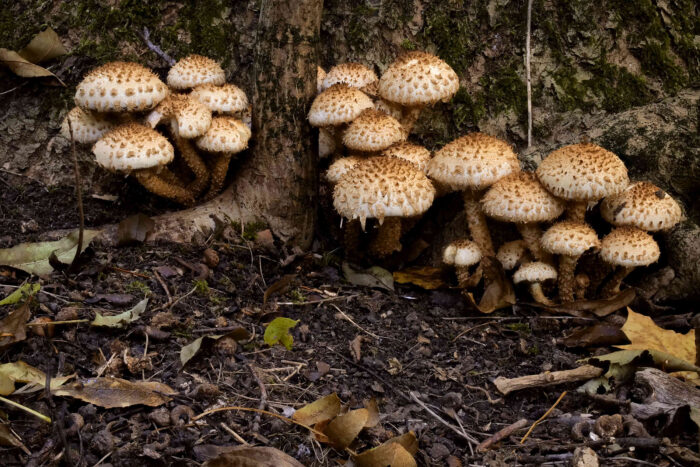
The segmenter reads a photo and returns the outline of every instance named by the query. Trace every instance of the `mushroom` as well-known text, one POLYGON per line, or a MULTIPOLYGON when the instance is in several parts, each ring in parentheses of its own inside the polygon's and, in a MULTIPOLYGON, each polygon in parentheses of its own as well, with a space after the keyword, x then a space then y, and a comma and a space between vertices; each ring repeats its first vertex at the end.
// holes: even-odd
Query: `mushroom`
POLYGON ((503 244, 498 250, 496 256, 506 272, 513 269, 517 266, 526 262, 529 261, 528 247, 524 240, 515 240, 503 244))
POLYGON ((472 238, 480 247, 483 253, 490 256, 494 255, 494 249, 483 212, 478 201, 480 192, 505 176, 520 170, 518 159, 509 144, 497 138, 480 133, 470 133, 451 142, 438 151, 428 164, 428 174, 430 178, 455 190, 462 191, 463 195, 467 220, 472 238))
POLYGON ((586 208, 607 196, 614 195, 625 189, 629 182, 627 170, 623 162, 613 153, 599 146, 589 143, 581 143, 563 147, 550 153, 540 164, 536 171, 537 177, 547 190, 558 197, 568 200, 567 218, 572 221, 583 222, 585 217, 586 208))
POLYGON ((210 58, 199 55, 193 54, 179 60, 175 65, 170 68, 167 77, 167 84, 172 88, 178 90, 183 90, 190 89, 205 84, 212 84, 218 86, 225 84, 225 73, 219 64, 210 58))
POLYGON ((327 73, 325 71, 322 67, 318 66, 317 67, 317 93, 320 93, 324 90, 323 86, 323 82, 327 73))
POLYGON ((649 265, 657 261, 660 255, 660 250, 658 245, 651 235, 636 227, 623 226, 614 229, 604 237, 601 243, 601 249, 599 253, 602 259, 613 266, 621 266, 614 273, 610 280, 603 286, 602 295, 605 299, 618 293, 621 282, 635 267, 649 265))
POLYGON ((325 158, 335 153, 337 149, 337 142, 333 132, 324 127, 320 128, 319 127, 318 146, 319 158, 325 158))
POLYGON ((74 107, 63 119, 61 127, 61 135, 70 141, 71 137, 68 121, 70 118, 74 141, 83 144, 93 144, 102 137, 105 133, 118 125, 112 120, 100 114, 84 110, 79 107, 74 107))
POLYGON ((344 175, 353 168, 366 159, 366 158, 358 156, 349 156, 336 159, 327 169, 324 175, 325 180, 329 182, 331 185, 335 185, 340 179, 344 175))
POLYGON ((680 206, 674 199, 657 186, 649 182, 643 181, 630 184, 625 190, 618 194, 609 196, 602 201, 600 208, 602 217, 607 221, 616 226, 631 226, 652 232, 669 229, 682 220, 682 212, 680 206))
POLYGON ((537 223, 554 220, 563 213, 565 206, 563 202, 549 193, 538 181, 534 174, 530 172, 516 172, 502 178, 492 185, 481 200, 482 209, 485 214, 500 221, 515 223, 533 256, 538 261, 552 263, 552 256, 542 249, 539 240, 542 233, 537 223))
POLYGON ((374 156, 369 158, 356 166, 340 179, 334 189, 334 206, 340 215, 350 219, 359 219, 363 230, 367 218, 377 218, 380 226, 377 236, 370 246, 370 251, 378 256, 383 257, 401 249, 400 239, 401 229, 400 218, 420 215, 429 208, 433 201, 435 190, 427 176, 407 161, 393 157, 374 156))
POLYGON ((427 170, 428 164, 431 158, 431 154, 429 150, 422 146, 410 142, 402 141, 394 144, 385 149, 382 153, 383 156, 389 157, 391 156, 406 160, 412 163, 421 171, 425 173, 427 170))
POLYGON ((462 239, 451 242, 443 251, 443 263, 455 266, 458 280, 459 288, 464 289, 476 286, 481 276, 480 274, 470 274, 469 267, 480 262, 482 257, 481 251, 477 244, 467 239, 462 239))
POLYGON ((209 83, 195 86, 189 95, 203 104, 213 113, 217 113, 229 115, 240 115, 248 110, 249 102, 247 97, 244 91, 233 84, 227 83, 219 86, 209 83))
POLYGON ((169 182, 175 176, 164 166, 173 160, 175 150, 163 135, 148 127, 137 123, 131 122, 119 126, 108 132, 94 144, 92 151, 96 157, 96 162, 109 170, 130 173, 145 187, 154 194, 174 200, 179 203, 187 205, 193 203, 194 198, 189 190, 169 182))
POLYGON ((555 303, 545 296, 542 290, 541 285, 544 281, 557 279, 557 271, 552 265, 542 262, 531 262, 522 265, 515 273, 513 277, 513 281, 516 285, 521 282, 525 282, 529 283, 529 289, 532 296, 537 302, 551 307, 555 303))
POLYGON ((377 95, 378 78, 375 72, 363 64, 352 62, 348 62, 337 65, 331 68, 325 76, 323 80, 322 89, 326 89, 335 84, 343 83, 361 90, 371 96, 377 95))
POLYGON ((562 221, 550 227, 543 235, 540 241, 544 249, 550 253, 560 255, 559 260, 558 285, 561 302, 573 302, 574 278, 576 264, 580 256, 589 249, 599 247, 600 242, 594 229, 582 222, 562 221))
POLYGON ((407 136, 401 125, 397 120, 383 112, 370 108, 363 111, 352 121, 344 132, 342 137, 343 143, 349 149, 366 153, 376 153, 386 149, 394 143, 405 140, 407 136))
POLYGON ((455 95, 459 87, 459 78, 453 69, 445 62, 436 56, 425 52, 417 51, 411 51, 401 55, 386 69, 379 81, 378 91, 382 99, 403 105, 406 109, 401 120, 402 126, 410 133, 423 107, 434 104, 440 101, 447 102, 455 95))

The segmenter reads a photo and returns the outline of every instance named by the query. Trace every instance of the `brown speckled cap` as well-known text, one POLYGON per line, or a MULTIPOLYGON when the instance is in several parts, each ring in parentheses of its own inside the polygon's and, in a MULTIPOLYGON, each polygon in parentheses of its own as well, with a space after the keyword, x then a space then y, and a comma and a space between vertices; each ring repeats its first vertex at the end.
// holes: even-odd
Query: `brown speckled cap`
POLYGON ((434 104, 440 101, 447 101, 452 98, 459 88, 459 79, 454 70, 445 62, 439 58, 426 52, 412 51, 399 56, 396 61, 389 66, 381 77, 379 83, 379 93, 382 98, 406 106, 418 106, 434 104))
POLYGON ((238 87, 232 84, 225 84, 218 86, 211 84, 204 84, 194 88, 190 94, 190 96, 202 103, 213 112, 217 113, 230 114, 247 111, 249 103, 247 97, 244 91, 238 87))
POLYGON ((167 84, 172 88, 178 90, 183 90, 209 83, 215 85, 223 85, 225 82, 225 73, 219 64, 212 59, 200 55, 192 54, 178 61, 169 71, 167 77, 167 84))
POLYGON ((562 221, 550 227, 543 235, 541 239, 541 244, 546 251, 553 254, 572 256, 580 256, 586 251, 591 248, 596 248, 600 246, 600 241, 594 229, 586 224, 572 221, 562 221))
POLYGON ((352 87, 358 88, 371 95, 376 94, 376 90, 378 78, 375 72, 363 64, 352 62, 338 64, 330 69, 324 78, 323 83, 323 89, 326 89, 335 84, 342 83, 346 84, 352 87))
POLYGON ((64 118, 61 127, 61 135, 69 140, 71 138, 67 119, 71 119, 74 140, 78 143, 85 144, 91 144, 96 142, 103 134, 117 126, 114 122, 106 119, 99 115, 89 111, 85 111, 78 107, 74 107, 64 118))
POLYGON ((325 179, 332 184, 336 184, 340 179, 344 175, 364 160, 367 159, 359 156, 349 156, 347 157, 343 157, 336 160, 331 164, 325 173, 325 179))
POLYGON ((446 264, 458 266, 470 266, 477 263, 481 260, 482 256, 481 250, 477 244, 467 239, 462 239, 451 242, 443 251, 443 262, 446 264))
POLYGON ((396 143, 386 149, 382 153, 383 156, 391 156, 406 160, 414 164, 421 171, 426 172, 428 164, 431 158, 431 154, 429 150, 422 146, 405 141, 396 143))
POLYGON ((623 192, 608 197, 603 200, 600 208, 602 216, 605 220, 616 226, 632 226, 649 231, 656 231, 669 229, 682 220, 682 212, 678 203, 660 188, 649 182, 643 181, 630 184, 623 192))
POLYGON ((337 84, 327 89, 317 96, 312 103, 308 118, 312 126, 320 127, 327 126, 335 126, 350 122, 357 118, 362 111, 373 107, 373 102, 368 96, 358 89, 344 84, 337 84))
POLYGON ((132 122, 123 124, 108 132, 94 144, 92 151, 96 157, 96 162, 101 166, 109 170, 127 172, 134 170, 163 166, 171 162, 174 156, 174 148, 163 135, 148 127, 137 123, 132 122))
POLYGON ((520 263, 523 257, 526 253, 528 249, 525 241, 521 239, 521 240, 510 241, 502 245, 498 250, 496 256, 506 271, 512 270, 519 263, 520 263))
POLYGON ((482 209, 485 214, 500 221, 519 223, 532 223, 548 221, 557 218, 563 213, 565 206, 564 202, 550 194, 538 181, 533 172, 517 172, 506 176, 494 183, 482 198, 482 209))
POLYGON ((401 125, 397 120, 383 112, 370 108, 365 110, 355 119, 350 124, 343 134, 343 144, 351 150, 370 152, 382 151, 398 141, 402 141, 407 138, 407 134, 401 125))
POLYGON ((196 139, 196 143, 197 147, 206 151, 213 152, 238 153, 246 149, 251 135, 250 129, 241 121, 232 117, 213 117, 210 127, 204 135, 196 139))
POLYGON ((523 265, 517 270, 513 276, 513 282, 517 284, 521 282, 544 282, 542 281, 557 279, 558 276, 557 271, 552 265, 541 262, 531 262, 523 265))
POLYGON ((169 119, 178 136, 187 139, 198 137, 206 133, 210 126, 212 121, 212 115, 210 110, 202 103, 188 94, 172 93, 164 100, 147 116, 146 121, 153 129, 164 119, 169 119))
POLYGON ((660 255, 660 250, 658 245, 651 235, 638 228, 625 226, 616 228, 603 238, 601 245, 600 255, 603 260, 611 264, 627 267, 645 266, 653 263, 657 261, 660 255))

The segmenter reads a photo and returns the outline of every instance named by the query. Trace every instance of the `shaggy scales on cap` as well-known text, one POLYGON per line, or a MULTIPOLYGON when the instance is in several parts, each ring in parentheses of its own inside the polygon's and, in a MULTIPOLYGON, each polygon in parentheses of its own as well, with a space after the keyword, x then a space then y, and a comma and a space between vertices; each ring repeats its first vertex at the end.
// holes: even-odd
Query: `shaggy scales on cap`
POLYGON ((429 150, 422 146, 408 142, 398 142, 389 147, 382 152, 383 156, 389 157, 391 156, 406 160, 410 162, 423 172, 427 171, 428 164, 431 158, 431 154, 429 150))
POLYGON ((383 112, 371 108, 365 110, 355 119, 350 124, 343 134, 343 144, 351 150, 367 152, 376 152, 384 150, 396 142, 403 141, 407 138, 407 134, 397 120, 383 112))
POLYGON ((74 107, 63 119, 61 127, 61 135, 70 141, 71 137, 68 121, 70 119, 75 142, 83 144, 93 144, 98 140, 108 131, 117 126, 117 123, 101 115, 88 111, 83 110, 79 107, 74 107))
POLYGON ((178 90, 184 90, 205 84, 212 84, 218 86, 225 84, 225 73, 219 64, 210 58, 199 55, 193 54, 182 59, 172 66, 167 75, 167 84, 172 88, 178 90))
POLYGON ((190 96, 202 103, 212 112, 226 114, 232 114, 244 112, 248 109, 249 104, 248 99, 244 91, 235 85, 226 83, 220 86, 209 84, 200 85, 194 88, 190 94, 190 96))
POLYGON ((325 90, 315 98, 311 106, 308 116, 309 121, 312 126, 319 127, 335 126, 350 122, 357 118, 363 110, 371 108, 375 105, 368 96, 358 89, 344 84, 336 84, 325 90))
POLYGON ((557 271, 552 265, 541 262, 531 262, 523 265, 516 271, 513 277, 513 282, 516 284, 523 282, 529 283, 531 296, 538 302, 550 306, 555 305, 552 301, 544 295, 540 284, 548 280, 553 280, 557 279, 557 271))
POLYGON ((530 260, 529 259, 528 248, 524 240, 516 240, 514 241, 506 242, 497 251, 496 257, 507 272, 513 269, 518 265, 530 260))
POLYGON ((670 196, 657 186, 649 182, 643 181, 630 184, 623 192, 604 198, 600 208, 602 217, 607 221, 616 226, 633 226, 644 230, 653 232, 668 229, 680 222, 682 218, 682 212, 679 204, 670 196))
POLYGON ((609 234, 604 237, 601 243, 600 255, 603 260, 614 266, 620 266, 609 281, 603 288, 602 293, 603 297, 609 297, 618 293, 621 282, 635 267, 650 265, 658 260, 660 256, 660 250, 658 245, 651 235, 636 227, 623 226, 612 230, 609 234))
POLYGON ((374 96, 377 92, 378 78, 375 72, 363 64, 352 62, 348 62, 337 65, 331 68, 325 76, 323 82, 322 88, 326 89, 335 84, 342 83, 357 88, 370 95, 374 96))
POLYGON ((336 159, 328 168, 325 173, 325 180, 334 185, 339 182, 342 176, 343 176, 360 163, 367 159, 359 156, 349 156, 336 159))
POLYGON ((462 239, 451 242, 443 251, 443 263, 455 266, 459 285, 460 288, 465 289, 476 285, 474 281, 478 282, 481 277, 472 277, 469 271, 469 267, 480 262, 483 254, 476 243, 466 239, 462 239))

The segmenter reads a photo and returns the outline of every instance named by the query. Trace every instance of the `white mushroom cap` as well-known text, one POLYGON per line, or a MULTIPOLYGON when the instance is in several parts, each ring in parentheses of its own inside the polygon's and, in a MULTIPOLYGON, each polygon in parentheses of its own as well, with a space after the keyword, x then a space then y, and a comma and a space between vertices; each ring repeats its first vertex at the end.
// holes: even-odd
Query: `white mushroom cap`
POLYGON ((660 250, 658 245, 651 235, 638 228, 625 226, 616 228, 603 238, 601 245, 600 255, 604 261, 614 265, 629 267, 645 266, 656 262, 660 256, 660 250))
POLYGON ((226 83, 220 86, 209 84, 200 85, 195 87, 189 95, 194 98, 206 106, 212 112, 230 114, 247 111, 249 103, 247 97, 244 91, 235 85, 226 83))
POLYGON ((498 250, 496 256, 506 271, 512 270, 518 263, 520 263, 523 257, 526 253, 528 249, 526 242, 522 239, 520 240, 511 241, 502 245, 498 250))
POLYGON ((209 152, 214 152, 237 153, 242 151, 247 148, 248 142, 251 136, 251 130, 241 121, 232 117, 213 117, 209 130, 203 135, 196 139, 196 143, 197 147, 209 152))
POLYGON ((108 170, 126 172, 134 170, 151 168, 166 165, 174 159, 174 148, 163 135, 148 127, 134 122, 130 122, 119 126, 103 135, 93 146, 92 151, 95 155, 97 163, 108 170))
POLYGON ((326 73, 324 69, 319 66, 317 66, 317 93, 321 93, 324 89, 323 86, 323 82, 327 73, 326 73))
POLYGON ((428 164, 431 158, 431 154, 429 150, 422 146, 408 142, 398 142, 389 147, 382 152, 382 156, 392 156, 409 161, 414 164, 417 168, 423 172, 426 172, 428 164))
POLYGON ((527 282, 531 283, 557 279, 558 274, 556 268, 549 264, 541 262, 531 262, 523 265, 517 270, 513 276, 513 283, 527 282))
POLYGON ((536 171, 537 176, 541 183, 552 193, 561 198, 574 201, 596 201, 608 196, 621 192, 629 183, 627 170, 622 160, 613 153, 599 146, 589 143, 581 143, 563 147, 550 153, 540 164, 536 171))
POLYGON ((407 134, 401 125, 397 120, 381 111, 370 108, 365 110, 355 119, 350 124, 343 134, 343 144, 351 150, 373 152, 384 150, 393 144, 399 141, 403 141, 407 138, 407 134))
POLYGON ((327 128, 321 127, 319 130, 319 135, 318 144, 319 158, 324 158, 334 153, 337 148, 336 144, 336 140, 333 134, 327 128))
POLYGON ((72 127, 74 140, 78 143, 85 144, 91 144, 96 142, 104 134, 115 127, 115 123, 102 117, 98 114, 89 111, 85 111, 78 107, 74 107, 64 118, 61 127, 61 135, 69 141, 71 137, 68 124, 70 118, 72 127))
POLYGON ((654 184, 643 181, 630 184, 624 191, 616 195, 609 196, 602 201, 600 210, 603 218, 612 224, 618 226, 633 226, 649 231, 656 231, 669 229, 682 220, 682 212, 678 203, 670 196, 654 184))
POLYGON ((412 51, 402 55, 386 69, 379 82, 379 93, 382 98, 406 106, 416 106, 429 105, 442 101, 447 101, 452 98, 459 88, 459 79, 454 70, 445 62, 439 58, 426 52, 412 51))
POLYGON ((343 157, 336 160, 330 165, 325 174, 325 179, 332 184, 336 184, 340 179, 344 175, 360 163, 367 159, 359 156, 349 156, 347 157, 343 157))
POLYGON ((467 239, 462 239, 451 242, 443 251, 443 263, 458 266, 470 266, 477 263, 481 260, 482 256, 481 250, 477 244, 467 239))
POLYGON ((385 217, 407 217, 416 216, 426 211, 434 201, 435 189, 427 176, 408 162, 397 158, 377 156, 369 158, 349 171, 336 185, 334 191, 334 206, 339 214, 349 219, 359 219, 363 227, 367 218, 377 218, 381 224, 385 217))
POLYGON ((538 181, 533 172, 516 172, 502 178, 492 185, 482 198, 482 209, 485 214, 500 221, 519 223, 534 223, 552 220, 560 216, 565 208, 564 202, 550 194, 538 181))
POLYGON ((468 189, 478 190, 488 187, 505 176, 520 170, 519 162, 516 155, 509 144, 497 138, 480 133, 470 133, 451 142, 438 151, 430 161, 428 167, 428 175, 433 179, 448 186, 452 189, 460 191, 468 189))
POLYGON ((167 84, 172 88, 178 90, 184 90, 208 83, 219 86, 225 84, 225 73, 219 64, 210 58, 199 55, 193 54, 182 59, 172 66, 167 75, 167 84))
POLYGON ((212 115, 210 110, 202 103, 198 100, 191 97, 191 94, 183 94, 173 93, 160 103, 146 118, 146 122, 153 128, 165 118, 170 119, 173 127, 179 137, 190 139, 201 136, 206 133, 210 126, 212 121, 212 115))
POLYGON ((78 86, 76 90, 75 101, 77 105, 84 109, 100 112, 135 112, 148 110, 154 107, 169 94, 168 88, 151 70, 136 63, 126 62, 110 62, 89 72, 78 86))
POLYGON ((326 89, 335 84, 343 83, 370 93, 376 93, 376 89, 378 78, 375 72, 366 66, 359 63, 349 62, 337 65, 331 68, 326 75, 323 81, 323 89, 326 89))
POLYGON ((373 102, 368 96, 358 89, 349 86, 344 84, 337 84, 325 90, 314 99, 309 112, 308 119, 312 126, 318 127, 339 125, 350 122, 356 118, 362 111, 373 107, 373 102))
POLYGON ((552 225, 543 235, 540 241, 544 249, 550 253, 555 254, 571 256, 580 256, 586 251, 591 248, 598 248, 600 245, 600 241, 594 229, 586 224, 572 221, 563 221, 552 225))

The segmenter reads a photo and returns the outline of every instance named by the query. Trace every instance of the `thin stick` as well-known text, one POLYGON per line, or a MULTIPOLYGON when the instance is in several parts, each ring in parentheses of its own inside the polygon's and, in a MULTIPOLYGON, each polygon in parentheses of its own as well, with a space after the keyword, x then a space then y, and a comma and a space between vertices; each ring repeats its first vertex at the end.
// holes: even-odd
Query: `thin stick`
POLYGON ((227 411, 233 411, 235 410, 253 412, 259 413, 275 417, 282 420, 302 427, 307 429, 313 433, 320 436, 325 437, 325 434, 309 426, 284 416, 264 410, 253 408, 238 406, 228 406, 208 410, 198 415, 191 419, 191 422, 195 422, 207 416, 218 412, 227 411))
POLYGON ((240 443, 244 445, 249 446, 249 443, 237 433, 227 425, 223 422, 222 421, 219 425, 240 443))
POLYGON ((140 36, 149 49, 155 53, 172 67, 177 62, 172 58, 159 47, 150 41, 150 32, 147 27, 144 27, 142 32, 140 36))
POLYGON ((108 269, 118 272, 148 279, 151 277, 146 274, 144 274, 129 270, 109 265, 111 266, 107 266, 108 269))
POLYGON ((168 288, 164 281, 161 277, 160 275, 154 267, 153 272, 155 277, 158 283, 160 284, 164 291, 167 297, 167 303, 171 303, 172 301, 172 297, 168 288))
POLYGON ((371 332, 366 330, 353 321, 351 318, 338 307, 335 305, 331 304, 332 308, 333 307, 348 321, 362 331, 376 339, 381 339, 381 337, 371 332))
POLYGON ((523 444, 525 440, 526 440, 537 425, 547 417, 560 402, 564 397, 568 393, 565 390, 559 397, 555 403, 546 411, 544 415, 534 422, 530 428, 521 440, 519 444, 523 444))
POLYGON ((277 305, 292 306, 300 306, 317 304, 346 299, 354 298, 358 296, 356 293, 355 295, 351 295, 332 297, 310 301, 298 302, 299 303, 291 302, 276 302, 277 305))
POLYGON ((28 407, 24 406, 4 397, 0 396, 0 401, 4 402, 19 409, 23 410, 35 416, 45 422, 51 423, 51 418, 36 411, 28 407))
POLYGON ((514 423, 502 429, 481 443, 477 447, 477 451, 482 452, 487 450, 493 445, 498 443, 512 434, 517 431, 527 426, 528 420, 526 419, 520 419, 514 423))
MULTIPOLYGON (((261 393, 259 405, 259 410, 264 410, 266 406, 267 400, 267 392, 265 386, 259 376, 254 366, 249 363, 248 362, 247 366, 257 383, 260 389, 261 393)), ((260 424, 261 412, 258 412, 255 417, 252 429, 254 433, 258 433, 260 424)))
POLYGON ((67 119, 71 142, 71 149, 74 165, 74 171, 76 186, 76 192, 79 215, 79 231, 77 247, 75 255, 68 269, 68 272, 75 272, 77 268, 78 258, 80 256, 82 248, 84 231, 84 211, 82 197, 81 179, 78 161, 75 141, 73 133, 72 118, 67 119))
POLYGON ((26 323, 26 326, 50 326, 66 324, 76 324, 90 322, 90 320, 86 319, 79 319, 75 320, 55 321, 53 321, 46 323, 26 323))
POLYGON ((421 402, 412 390, 409 394, 413 400, 417 403, 426 411, 437 420, 441 423, 460 436, 466 439, 470 444, 470 448, 472 444, 478 445, 480 443, 476 439, 469 435, 465 432, 459 429, 442 418, 432 410, 423 402, 421 402))
POLYGON ((526 71, 527 104, 528 120, 527 146, 529 149, 532 145, 532 102, 531 79, 531 62, 530 64, 531 50, 530 42, 531 34, 531 17, 533 0, 528 0, 527 13, 526 51, 525 61, 526 71))

